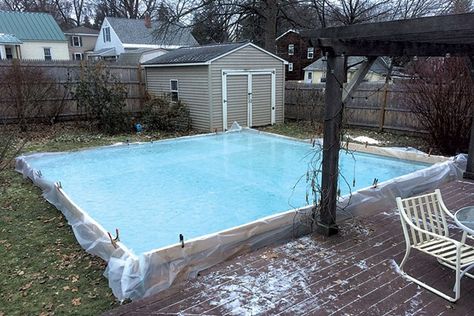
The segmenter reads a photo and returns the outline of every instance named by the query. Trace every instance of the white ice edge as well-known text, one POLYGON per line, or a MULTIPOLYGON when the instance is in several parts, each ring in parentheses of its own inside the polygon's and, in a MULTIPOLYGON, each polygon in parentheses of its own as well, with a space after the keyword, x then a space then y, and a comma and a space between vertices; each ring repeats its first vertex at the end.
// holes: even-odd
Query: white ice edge
MULTIPOLYGON (((128 298, 137 299, 159 292, 169 287, 177 277, 196 275, 198 272, 222 261, 238 252, 267 244, 278 238, 289 237, 292 227, 295 214, 309 212, 313 206, 297 208, 272 215, 241 225, 188 240, 183 249, 180 243, 145 252, 139 256, 134 255, 126 246, 119 242, 117 250, 111 245, 106 230, 70 199, 66 193, 55 184, 49 183, 40 177, 25 159, 44 153, 18 157, 16 170, 32 180, 37 185, 43 189, 43 196, 64 213, 80 244, 87 251, 108 261, 108 265, 104 274, 109 280, 109 284, 115 296, 121 300, 128 298)), ((465 157, 461 155, 446 161, 418 171, 380 183, 376 188, 368 187, 339 198, 339 206, 350 198, 351 204, 345 209, 356 213, 361 211, 360 206, 366 211, 370 209, 387 209, 394 206, 393 202, 396 196, 403 197, 439 187, 442 183, 461 178, 465 157)), ((216 133, 209 133, 153 142, 168 142, 183 139, 216 135, 216 133)), ((247 129, 243 129, 247 132, 262 133, 273 136, 274 134, 247 129)), ((291 140, 296 139, 279 135, 278 137, 291 140)))

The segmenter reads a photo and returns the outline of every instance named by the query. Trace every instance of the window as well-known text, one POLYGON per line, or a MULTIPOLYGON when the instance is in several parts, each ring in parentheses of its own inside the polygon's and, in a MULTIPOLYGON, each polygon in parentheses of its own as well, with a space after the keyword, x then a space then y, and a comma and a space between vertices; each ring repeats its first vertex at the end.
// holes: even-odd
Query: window
POLYGON ((52 60, 51 51, 51 49, 49 48, 44 48, 44 56, 45 60, 52 60))
POLYGON ((307 50, 307 59, 313 59, 314 57, 314 47, 309 47, 307 50))
POLYGON ((289 44, 288 47, 288 55, 294 55, 294 44, 289 44))
POLYGON ((83 54, 81 53, 73 53, 72 58, 74 60, 83 60, 83 54))
POLYGON ((325 83, 326 81, 326 72, 323 72, 323 73, 320 80, 321 83, 325 83))
POLYGON ((170 85, 171 97, 171 101, 176 102, 179 100, 178 87, 178 80, 170 80, 170 85))
POLYGON ((293 63, 289 63, 288 66, 288 71, 291 72, 293 71, 293 63))
POLYGON ((103 38, 104 42, 111 42, 110 31, 110 27, 104 27, 103 32, 103 38))
POLYGON ((6 47, 5 50, 6 55, 6 59, 13 59, 13 57, 12 48, 10 47, 6 47))
POLYGON ((307 76, 308 80, 312 80, 312 75, 313 73, 312 72, 308 72, 307 76))
POLYGON ((82 38, 79 36, 72 36, 71 39, 71 46, 76 47, 82 47, 82 38))

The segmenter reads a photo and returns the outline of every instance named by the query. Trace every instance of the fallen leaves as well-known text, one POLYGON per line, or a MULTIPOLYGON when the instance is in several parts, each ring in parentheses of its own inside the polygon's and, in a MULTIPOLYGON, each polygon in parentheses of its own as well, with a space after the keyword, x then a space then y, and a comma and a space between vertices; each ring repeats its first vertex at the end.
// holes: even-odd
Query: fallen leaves
POLYGON ((75 298, 71 300, 71 303, 73 306, 77 306, 81 305, 81 298, 75 298))

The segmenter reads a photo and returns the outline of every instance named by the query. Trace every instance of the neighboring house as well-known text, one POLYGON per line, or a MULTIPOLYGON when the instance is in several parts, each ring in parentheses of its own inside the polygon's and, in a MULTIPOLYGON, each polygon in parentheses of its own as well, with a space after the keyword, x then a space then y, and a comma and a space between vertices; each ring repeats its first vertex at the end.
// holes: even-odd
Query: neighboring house
POLYGON ((69 55, 67 41, 65 36, 54 19, 50 14, 44 13, 15 12, 7 11, 0 11, 0 59, 24 59, 47 60, 65 60, 69 59, 69 55))
POLYGON ((100 31, 94 50, 93 56, 106 59, 115 59, 123 53, 139 49, 147 48, 155 49, 159 48, 164 49, 176 49, 185 46, 194 46, 198 44, 188 28, 169 27, 167 31, 162 34, 157 34, 157 30, 159 26, 158 22, 152 21, 149 17, 139 20, 135 19, 117 18, 106 17, 103 22, 100 31))
POLYGON ((67 36, 70 59, 75 60, 82 60, 87 59, 88 54, 92 53, 95 47, 96 42, 99 34, 98 30, 80 26, 68 30, 63 33, 67 36))
MULTIPOLYGON (((304 69, 304 83, 322 83, 326 82, 326 75, 327 63, 325 57, 321 57, 313 63, 305 68, 304 69)), ((379 57, 374 63, 371 67, 369 71, 366 75, 364 81, 378 81, 385 80, 389 67, 389 66, 385 59, 379 57)), ((361 63, 366 59, 363 57, 352 57, 348 57, 347 64, 348 65, 347 78, 349 80, 357 70, 361 63)))
POLYGON ((227 130, 235 120, 242 126, 260 126, 283 122, 284 118, 285 60, 251 43, 232 43, 230 44, 217 44, 177 49, 144 64, 146 75, 147 91, 152 95, 158 96, 166 94, 170 96, 173 101, 182 100, 190 110, 193 128, 206 131, 227 130))
POLYGON ((168 50, 163 49, 159 48, 155 49, 151 48, 141 48, 123 53, 122 53, 117 60, 123 64, 130 64, 135 65, 144 63, 157 57, 168 53, 168 50))
POLYGON ((304 76, 304 68, 314 62, 318 58, 320 57, 320 50, 312 46, 310 39, 304 38, 295 30, 289 30, 276 38, 276 55, 288 61, 288 64, 286 70, 286 80, 303 80, 304 76))

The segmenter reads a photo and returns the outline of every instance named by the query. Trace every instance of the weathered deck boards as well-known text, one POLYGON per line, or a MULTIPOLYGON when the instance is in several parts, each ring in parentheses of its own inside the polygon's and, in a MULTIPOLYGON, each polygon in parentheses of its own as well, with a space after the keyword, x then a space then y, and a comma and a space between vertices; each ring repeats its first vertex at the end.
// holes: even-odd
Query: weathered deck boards
MULTIPOLYGON (((405 251, 404 240, 397 212, 391 209, 372 216, 352 219, 341 224, 341 233, 335 237, 308 236, 294 240, 282 245, 271 246, 228 260, 201 273, 196 279, 187 281, 171 289, 154 296, 127 304, 106 314, 113 315, 191 315, 196 314, 217 315, 240 314, 295 315, 307 314, 312 315, 443 315, 448 314, 463 315, 474 314, 474 280, 467 278, 462 279, 461 299, 454 305, 402 278, 396 271, 405 251)), ((413 274, 445 291, 451 291, 454 282, 453 273, 432 259, 415 253, 410 258, 407 266, 413 274)), ((449 209, 455 210, 465 205, 474 205, 474 182, 455 181, 441 187, 444 200, 449 209)), ((459 232, 453 225, 451 230, 459 238, 459 232)))

